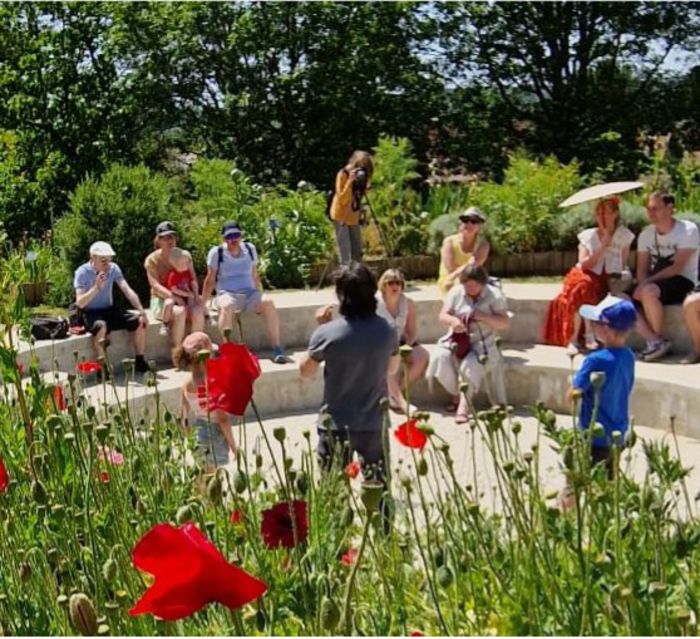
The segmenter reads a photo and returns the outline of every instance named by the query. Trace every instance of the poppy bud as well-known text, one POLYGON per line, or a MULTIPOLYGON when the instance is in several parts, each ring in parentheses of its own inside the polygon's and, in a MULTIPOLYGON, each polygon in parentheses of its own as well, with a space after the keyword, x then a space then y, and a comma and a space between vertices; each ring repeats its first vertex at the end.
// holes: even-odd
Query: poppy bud
POLYGON ((310 438, 310 431, 307 429, 306 429, 302 431, 302 436, 307 440, 311 439, 310 438))
POLYGON ((132 375, 132 377, 134 373, 135 361, 133 358, 123 358, 121 361, 122 367, 124 371, 127 375, 132 375))
POLYGON ((564 465, 568 470, 572 470, 574 466, 574 455, 573 450, 569 445, 564 449, 563 460, 564 465))
POLYGON ((104 563, 102 567, 102 573, 104 580, 108 583, 112 583, 115 579, 117 575, 117 564, 115 560, 110 557, 104 563))
POLYGON ((416 468, 417 473, 419 476, 423 476, 427 475, 428 471, 428 466, 427 462, 424 457, 421 457, 418 462, 416 468))
POLYGON ((96 427, 94 432, 98 440, 103 445, 106 441, 110 431, 110 426, 108 422, 96 427))
POLYGON ((69 600, 69 617, 74 628, 82 634, 86 636, 92 636, 96 635, 98 626, 95 609, 89 598, 83 593, 76 593, 71 596, 69 600))
POLYGON ((604 427, 600 424, 596 423, 592 429, 591 433, 593 438, 600 438, 605 437, 605 431, 604 427))
POLYGON ((448 588, 453 582, 453 574, 450 568, 445 565, 441 565, 438 569, 436 574, 437 580, 440 586, 444 588, 448 588))
POLYGON ((21 582, 24 583, 28 582, 32 574, 32 570, 30 564, 25 562, 21 562, 19 570, 19 577, 21 582))
POLYGON ((278 427, 273 429, 273 437, 278 441, 283 443, 286 438, 286 431, 284 427, 278 427))
POLYGON ((384 491, 384 483, 377 481, 366 481, 362 483, 361 496, 362 501, 368 514, 370 514, 376 511, 384 491))
POLYGON ((237 470, 234 474, 233 483, 233 487, 237 494, 243 494, 247 488, 248 484, 248 479, 244 471, 237 470))
POLYGON ((600 371, 595 371, 590 374, 590 382, 594 389, 600 389, 604 385, 606 378, 605 372, 600 371))
POLYGON ((262 609, 258 609, 255 616, 255 620, 256 628, 259 632, 264 632, 266 625, 266 618, 262 609))
POLYGON ((629 432, 628 439, 628 446, 629 448, 633 448, 636 443, 637 439, 636 431, 632 428, 629 432))
POLYGON ((182 505, 178 510, 176 514, 175 520, 178 525, 182 525, 187 522, 191 520, 193 515, 191 508, 187 505, 182 505))
POLYGON ((503 464, 503 469, 506 474, 508 474, 512 473, 515 467, 514 463, 512 461, 508 461, 503 464))
POLYGON ((353 524, 354 514, 352 509, 349 505, 344 508, 341 518, 341 525, 343 528, 347 528, 353 524))
POLYGON ((36 480, 31 483, 31 493, 32 497, 38 504, 42 505, 46 504, 48 500, 48 496, 46 490, 41 481, 36 480))
POLYGON ((340 611, 334 600, 330 597, 324 596, 321 606, 321 625, 324 630, 331 631, 336 628, 340 620, 340 611))
POLYGON ((523 458, 526 463, 530 464, 533 460, 534 456, 533 453, 528 451, 524 453, 523 458))
POLYGON ((217 503, 219 502, 222 496, 222 485, 220 480, 217 474, 214 474, 209 480, 207 484, 207 495, 212 502, 217 503))
POLYGON ((400 345, 399 352, 400 355, 403 360, 409 359, 411 355, 413 350, 413 347, 407 344, 405 344, 401 346, 400 345))
POLYGON ((522 423, 518 421, 515 421, 512 427, 512 430, 513 434, 517 436, 522 430, 522 423))
POLYGON ((305 473, 300 472, 295 482, 296 487, 299 493, 304 494, 307 492, 308 487, 308 483, 307 478, 305 473))
POLYGON ((434 428, 429 424, 424 422, 420 422, 417 426, 417 429, 429 436, 434 434, 434 428))
POLYGON ((616 430, 611 433, 611 438, 613 443, 618 444, 622 441, 622 433, 618 430, 616 430))

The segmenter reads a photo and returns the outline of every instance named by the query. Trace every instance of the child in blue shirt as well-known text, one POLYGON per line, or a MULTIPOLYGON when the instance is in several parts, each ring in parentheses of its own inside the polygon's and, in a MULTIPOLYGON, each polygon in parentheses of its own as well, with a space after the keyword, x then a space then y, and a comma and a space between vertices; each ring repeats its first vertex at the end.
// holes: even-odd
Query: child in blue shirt
MULTIPOLYGON (((609 295, 597 305, 583 305, 578 312, 585 319, 591 320, 595 337, 604 347, 588 354, 573 378, 569 393, 570 397, 576 389, 582 393, 578 427, 585 430, 592 426, 595 393, 594 382, 591 378, 593 373, 601 373, 605 376, 599 391, 599 401, 595 422, 603 427, 604 435, 592 438, 592 464, 605 462, 610 478, 613 472, 612 460, 613 432, 618 431, 622 436, 619 445, 623 443, 629 427, 629 399, 633 387, 635 359, 633 351, 626 345, 627 336, 635 324, 637 317, 634 305, 628 300, 609 295)), ((571 495, 569 490, 564 500, 571 495)))

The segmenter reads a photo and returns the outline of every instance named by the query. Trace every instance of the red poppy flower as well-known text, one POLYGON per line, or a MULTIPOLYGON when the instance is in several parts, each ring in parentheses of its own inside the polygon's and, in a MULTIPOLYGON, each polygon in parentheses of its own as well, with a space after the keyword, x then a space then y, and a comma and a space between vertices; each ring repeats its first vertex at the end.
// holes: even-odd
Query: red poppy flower
POLYGON ((0 459, 0 493, 5 492, 9 484, 9 476, 6 468, 4 463, 2 459, 0 459))
POLYGON ((219 551, 194 524, 188 523, 179 528, 165 523, 156 525, 141 538, 132 551, 132 561, 137 568, 152 575, 156 579, 128 613, 133 616, 148 613, 168 621, 173 621, 190 616, 209 603, 217 602, 232 609, 236 609, 260 597, 267 589, 266 584, 225 560, 219 551))
POLYGON ((109 473, 105 471, 101 471, 103 472, 100 472, 100 480, 105 484, 109 483, 110 479, 109 473))
POLYGON ((357 461, 352 461, 347 465, 345 470, 347 475, 350 479, 354 479, 360 474, 361 470, 361 465, 357 461))
POLYGON ((236 525, 238 525, 242 523, 243 519, 243 514, 241 510, 239 509, 235 509, 231 514, 229 519, 230 519, 231 524, 236 525))
POLYGON ((354 564, 358 553, 358 549, 350 547, 347 552, 343 554, 340 560, 343 565, 350 567, 354 564))
POLYGON ((101 371, 102 367, 100 363, 95 361, 85 361, 78 363, 76 367, 79 372, 85 374, 89 374, 101 371))
POLYGON ((18 372, 20 377, 21 377, 25 374, 26 370, 26 368, 24 364, 17 362, 16 363, 17 370, 18 372))
POLYGON ((253 394, 253 384, 261 372, 258 360, 245 345, 226 342, 219 347, 219 356, 207 360, 207 385, 198 385, 197 392, 200 406, 204 409, 211 410, 221 410, 232 415, 240 416, 244 414, 253 394))
POLYGON ((394 433, 397 440, 403 445, 410 448, 423 449, 428 440, 428 436, 417 427, 417 420, 413 419, 412 418, 398 427, 394 433))
POLYGON ((56 385, 53 390, 52 396, 56 406, 57 410, 62 411, 66 410, 67 404, 63 387, 59 385, 56 385))
POLYGON ((410 633, 410 636, 425 636, 424 634, 418 631, 414 631, 410 633))
POLYGON ((304 543, 308 534, 307 505, 305 501, 295 500, 291 502, 287 501, 281 502, 269 509, 263 511, 261 529, 264 543, 270 548, 276 548, 280 546, 291 548, 298 543, 304 543), (296 525, 296 541, 294 531, 296 525))

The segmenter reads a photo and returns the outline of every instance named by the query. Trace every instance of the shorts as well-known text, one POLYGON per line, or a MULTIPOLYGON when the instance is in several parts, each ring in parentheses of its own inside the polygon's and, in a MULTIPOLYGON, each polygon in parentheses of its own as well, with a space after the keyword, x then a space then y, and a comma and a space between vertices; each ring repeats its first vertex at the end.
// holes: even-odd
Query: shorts
POLYGON ((218 467, 228 464, 229 458, 229 447, 218 425, 214 423, 209 422, 204 419, 197 419, 193 425, 196 430, 196 439, 197 443, 196 454, 206 465, 211 465, 218 467))
POLYGON ((694 287, 694 283, 682 275, 677 275, 672 277, 654 282, 660 289, 660 300, 663 306, 682 304, 687 294, 692 291, 694 287))
POLYGON ((84 310, 84 323, 86 330, 93 335, 97 335, 105 324, 108 333, 113 331, 126 330, 133 332, 139 328, 140 324, 140 317, 113 306, 109 308, 96 310, 84 310))
POLYGON ((235 292, 223 291, 217 295, 215 302, 217 308, 221 310, 222 303, 231 300, 233 303, 234 312, 241 312, 254 311, 262 300, 262 293, 259 289, 246 290, 248 291, 235 292))

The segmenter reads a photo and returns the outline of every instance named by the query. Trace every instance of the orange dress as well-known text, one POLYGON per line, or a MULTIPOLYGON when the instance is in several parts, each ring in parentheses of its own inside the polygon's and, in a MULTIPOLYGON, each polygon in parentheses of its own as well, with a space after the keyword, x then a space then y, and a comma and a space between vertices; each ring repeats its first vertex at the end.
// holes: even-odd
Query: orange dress
POLYGON ((584 304, 597 304, 604 298, 608 291, 607 276, 604 272, 600 275, 590 271, 585 271, 577 265, 570 270, 565 277, 562 292, 550 303, 545 323, 543 338, 545 343, 553 345, 566 346, 572 341, 579 341, 583 337, 584 323, 580 324, 579 335, 574 336, 574 318, 580 307, 584 304))

